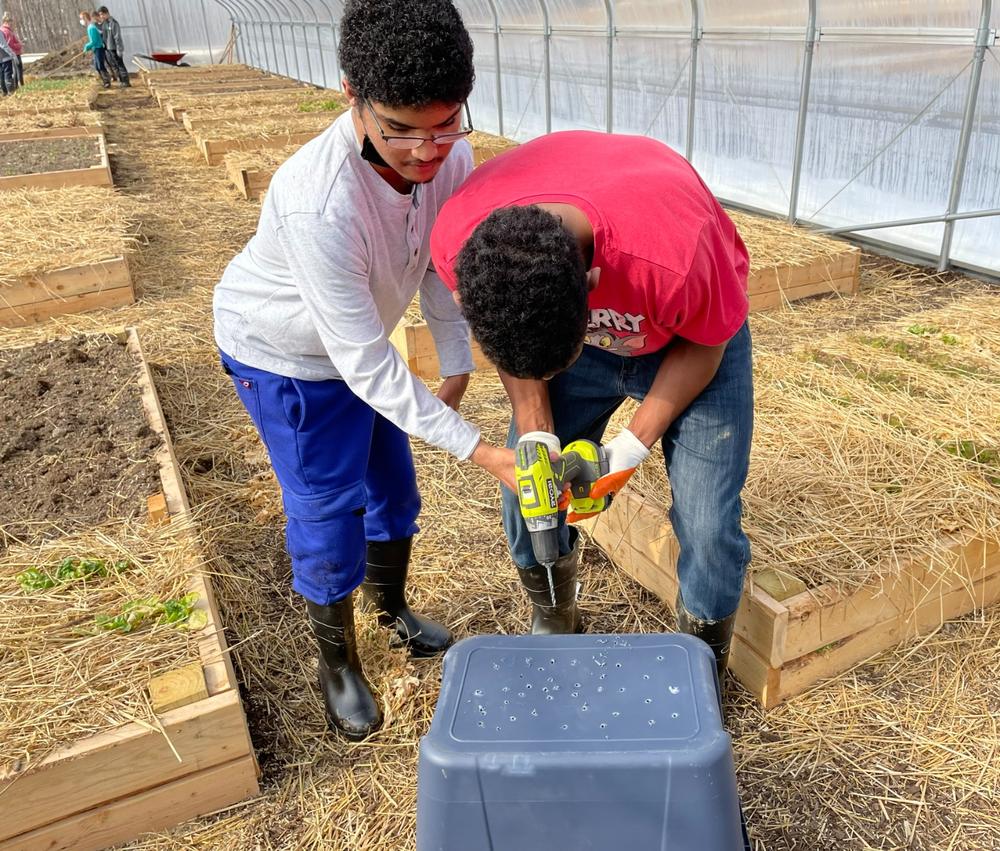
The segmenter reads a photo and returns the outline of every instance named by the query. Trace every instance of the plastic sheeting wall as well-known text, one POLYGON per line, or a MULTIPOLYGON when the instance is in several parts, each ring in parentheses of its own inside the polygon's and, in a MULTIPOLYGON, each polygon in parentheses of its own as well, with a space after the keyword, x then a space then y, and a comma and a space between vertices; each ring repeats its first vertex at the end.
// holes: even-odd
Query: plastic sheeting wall
MULTIPOLYGON (((969 126, 966 166, 956 213, 1000 208, 1000 67, 995 30, 980 34, 983 62, 973 61, 983 4, 975 0, 778 0, 758 9, 744 0, 456 0, 472 33, 476 50, 477 84, 470 103, 476 127, 524 141, 551 130, 580 128, 652 135, 687 155, 714 191, 724 200, 819 226, 843 227, 927 217, 936 222, 858 232, 863 238, 930 259, 939 258, 1000 275, 1000 216, 942 222, 951 202, 970 82, 977 63, 982 67, 974 120, 969 126), (810 7, 815 8, 815 41, 809 41, 810 7)), ((339 87, 335 49, 341 4, 332 0, 168 0, 149 24, 157 45, 174 44, 157 36, 175 29, 178 48, 192 51, 208 31, 221 46, 230 19, 239 27, 238 51, 242 61, 322 85, 339 87)), ((990 26, 1000 26, 1000 0, 993 0, 990 26)))

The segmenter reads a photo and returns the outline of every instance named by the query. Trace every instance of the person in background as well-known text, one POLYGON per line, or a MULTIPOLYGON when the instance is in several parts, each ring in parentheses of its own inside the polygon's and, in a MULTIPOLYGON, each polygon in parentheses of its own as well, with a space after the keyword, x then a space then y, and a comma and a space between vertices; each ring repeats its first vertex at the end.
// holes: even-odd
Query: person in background
POLYGON ((86 28, 87 34, 87 41, 83 48, 84 53, 93 52, 93 66, 101 80, 104 88, 111 88, 110 79, 107 68, 106 57, 107 52, 98 22, 99 17, 97 12, 80 11, 80 25, 86 28))
POLYGON ((9 46, 15 55, 15 59, 12 62, 12 77, 15 88, 24 85, 24 80, 22 54, 23 50, 23 44, 14 32, 13 27, 13 19, 9 12, 5 12, 2 17, 2 23, 0 23, 0 30, 5 38, 9 46))
POLYGON ((107 7, 102 5, 97 11, 102 37, 105 44, 107 65, 111 75, 117 78, 122 88, 130 87, 129 75, 124 58, 124 46, 120 23, 111 16, 107 7))

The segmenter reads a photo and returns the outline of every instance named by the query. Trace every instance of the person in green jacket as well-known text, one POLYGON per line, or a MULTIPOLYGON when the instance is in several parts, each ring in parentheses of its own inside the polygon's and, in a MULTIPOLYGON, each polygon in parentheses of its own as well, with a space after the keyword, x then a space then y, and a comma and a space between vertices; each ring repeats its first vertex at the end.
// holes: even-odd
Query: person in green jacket
POLYGON ((81 11, 80 16, 80 25, 86 28, 88 40, 83 49, 84 53, 93 51, 93 67, 101 79, 104 89, 111 88, 110 77, 107 68, 106 55, 107 51, 99 28, 97 12, 81 11))

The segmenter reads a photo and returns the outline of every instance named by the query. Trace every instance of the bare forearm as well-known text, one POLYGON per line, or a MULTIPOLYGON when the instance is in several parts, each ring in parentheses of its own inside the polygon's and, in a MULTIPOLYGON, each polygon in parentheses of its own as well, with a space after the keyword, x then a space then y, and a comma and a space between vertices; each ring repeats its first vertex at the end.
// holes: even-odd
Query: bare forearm
POLYGON ((646 447, 651 447, 667 430, 673 422, 710 383, 718 370, 725 350, 725 345, 711 347, 703 346, 678 338, 668 350, 646 397, 637 410, 628 428, 646 447))
POLYGON ((553 432, 553 420, 546 381, 539 380, 519 379, 499 370, 500 377, 511 402, 516 426, 519 434, 535 431, 553 432))

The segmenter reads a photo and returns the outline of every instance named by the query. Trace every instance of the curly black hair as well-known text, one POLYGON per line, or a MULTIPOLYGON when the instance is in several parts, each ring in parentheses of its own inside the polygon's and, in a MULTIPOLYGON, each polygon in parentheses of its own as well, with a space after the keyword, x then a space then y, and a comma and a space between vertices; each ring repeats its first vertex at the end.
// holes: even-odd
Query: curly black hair
POLYGON ((459 12, 450 0, 421 0, 405 3, 394 0, 348 0, 341 22, 339 59, 346 78, 361 97, 392 107, 423 107, 436 103, 455 104, 463 102, 469 97, 474 84, 473 45, 459 12))
POLYGON ((477 226, 459 253, 455 270, 462 310, 473 334, 487 358, 504 371, 518 378, 541 379, 570 366, 585 337, 589 313, 587 275, 583 256, 578 242, 557 217, 535 206, 497 209, 477 226))

